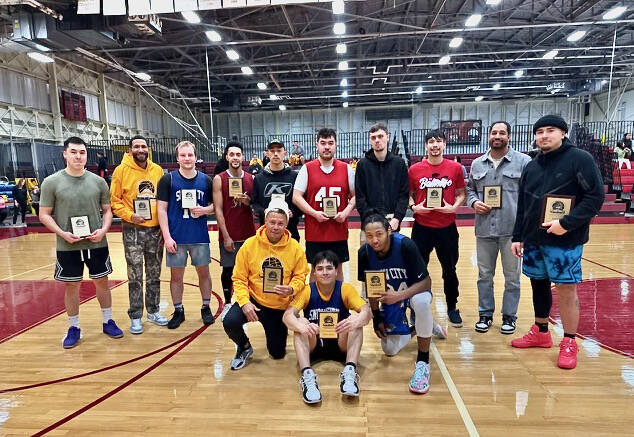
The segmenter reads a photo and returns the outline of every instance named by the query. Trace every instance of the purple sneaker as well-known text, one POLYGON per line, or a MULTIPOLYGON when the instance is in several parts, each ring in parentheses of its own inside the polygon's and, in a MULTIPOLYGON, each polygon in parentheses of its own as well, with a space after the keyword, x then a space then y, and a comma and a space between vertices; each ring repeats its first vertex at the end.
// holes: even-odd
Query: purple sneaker
POLYGON ((80 328, 75 327, 71 325, 68 330, 67 334, 63 341, 63 348, 68 349, 75 347, 78 343, 81 337, 81 332, 80 328))
POLYGON ((111 337, 112 338, 119 338, 123 337, 123 331, 119 329, 115 323, 111 318, 107 323, 103 323, 103 333, 111 337))

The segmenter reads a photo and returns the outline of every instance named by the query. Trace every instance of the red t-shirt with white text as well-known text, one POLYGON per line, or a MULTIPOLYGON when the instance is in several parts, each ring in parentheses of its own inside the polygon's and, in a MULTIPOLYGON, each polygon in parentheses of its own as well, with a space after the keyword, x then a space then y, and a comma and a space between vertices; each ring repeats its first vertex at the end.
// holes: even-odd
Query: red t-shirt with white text
MULTIPOLYGON (((465 183, 461 164, 451 160, 445 159, 438 165, 431 165, 428 160, 424 160, 411 166, 408 173, 410 189, 414 194, 414 199, 417 205, 426 200, 426 188, 431 187, 443 187, 443 192, 444 206, 448 204, 453 205, 455 202, 455 197, 456 189, 465 188, 465 183)), ((434 228, 443 228, 451 225, 456 219, 456 214, 447 214, 437 211, 431 211, 426 214, 413 214, 417 223, 423 226, 434 228)))

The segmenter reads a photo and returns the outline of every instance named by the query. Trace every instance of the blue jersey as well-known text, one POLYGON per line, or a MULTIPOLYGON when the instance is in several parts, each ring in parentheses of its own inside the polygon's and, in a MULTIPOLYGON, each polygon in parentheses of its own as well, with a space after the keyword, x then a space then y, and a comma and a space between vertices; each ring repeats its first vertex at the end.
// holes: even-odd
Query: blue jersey
POLYGON ((169 199, 167 211, 170 235, 175 240, 177 244, 197 244, 210 242, 207 225, 207 216, 205 215, 195 218, 192 217, 188 209, 183 209, 181 199, 181 190, 188 189, 195 189, 197 196, 197 204, 204 207, 208 206, 212 201, 212 195, 208 181, 208 176, 198 171, 195 178, 191 179, 185 179, 178 170, 170 172, 171 180, 171 188, 169 192, 169 199))
POLYGON ((319 324, 319 312, 339 312, 338 319, 340 321, 346 319, 350 314, 349 310, 345 307, 343 300, 341 291, 342 285, 342 281, 336 281, 333 292, 329 301, 324 301, 319 294, 315 281, 310 283, 310 288, 311 292, 310 299, 307 305, 304 309, 304 316, 311 323, 319 324))
MULTIPOLYGON (((394 233, 390 236, 391 240, 390 250, 386 258, 380 259, 371 247, 366 242, 365 246, 368 257, 369 265, 370 270, 384 271, 386 275, 387 286, 388 290, 395 291, 404 291, 411 283, 415 282, 414 278, 408 278, 408 274, 402 254, 402 241, 406 237, 398 233, 394 233)), ((405 335, 410 334, 410 330, 406 314, 406 310, 408 303, 408 298, 395 304, 382 304, 380 309, 383 316, 385 329, 388 335, 405 335)))

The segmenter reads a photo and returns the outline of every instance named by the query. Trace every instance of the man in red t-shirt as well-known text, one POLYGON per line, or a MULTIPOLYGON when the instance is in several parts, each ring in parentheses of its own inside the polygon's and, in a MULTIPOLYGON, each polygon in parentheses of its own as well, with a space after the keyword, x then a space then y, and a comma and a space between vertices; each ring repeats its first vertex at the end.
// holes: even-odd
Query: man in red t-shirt
MULTIPOLYGON (((343 281, 342 263, 349 261, 348 240, 348 223, 347 218, 355 207, 354 172, 348 164, 334 158, 336 150, 336 134, 333 129, 323 128, 317 134, 317 143, 318 159, 308 162, 300 169, 294 185, 293 202, 305 215, 305 226, 306 254, 308 262, 312 265, 314 256, 321 251, 328 250, 335 252, 341 262, 337 269, 337 280, 343 281), (326 212, 332 212, 333 216, 329 216, 326 212)), ((311 272, 311 282, 313 277, 311 272)))
POLYGON ((428 266, 431 252, 434 248, 441 265, 449 320, 454 327, 462 327, 462 320, 457 305, 459 293, 458 288, 459 283, 456 273, 456 266, 459 254, 458 243, 459 237, 455 221, 457 208, 465 201, 465 183, 461 164, 442 157, 446 146, 445 135, 440 129, 428 132, 425 137, 426 159, 410 167, 408 174, 410 186, 410 207, 414 213, 415 222, 412 232, 412 240, 416 243, 426 265, 428 266))
POLYGON ((246 239, 256 234, 252 211, 250 207, 250 200, 253 190, 253 176, 242 169, 243 154, 243 145, 235 140, 227 144, 223 157, 228 163, 228 169, 214 176, 213 183, 213 200, 219 232, 220 262, 222 268, 221 281, 223 289, 225 307, 227 312, 230 305, 233 288, 232 277, 236 254, 246 239), (230 195, 229 188, 229 180, 242 179, 242 194, 230 195))

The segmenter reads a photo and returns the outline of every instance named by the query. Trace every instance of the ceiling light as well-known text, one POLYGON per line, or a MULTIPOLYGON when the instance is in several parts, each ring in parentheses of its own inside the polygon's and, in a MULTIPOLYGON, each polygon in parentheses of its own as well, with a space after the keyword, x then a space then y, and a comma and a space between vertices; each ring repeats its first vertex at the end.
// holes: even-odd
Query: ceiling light
POLYGON ((497 5, 502 1, 500 0, 486 0, 486 4, 489 5, 493 5, 491 6, 497 5))
POLYGON ((492 90, 499 90, 501 86, 500 83, 495 83, 497 84, 494 84, 492 88, 494 89, 492 90))
POLYGON ((334 34, 338 35, 342 35, 346 33, 346 28, 345 23, 339 22, 338 22, 334 24, 333 29, 334 34))
POLYGON ((415 93, 418 94, 422 94, 423 90, 423 87, 422 86, 418 86, 415 90, 415 93))
POLYGON ((332 3, 332 13, 336 15, 344 13, 345 9, 344 1, 342 0, 333 0, 332 3))
POLYGON ((482 96, 478 96, 473 99, 477 102, 478 102, 482 101, 484 97, 482 96))
POLYGON ((449 47, 453 48, 457 48, 458 47, 462 44, 463 40, 463 38, 461 37, 455 37, 453 38, 452 38, 449 44, 449 47))
POLYGON ((580 40, 585 36, 587 32, 583 30, 578 30, 573 32, 567 37, 567 41, 571 42, 575 42, 580 40))
POLYGON ((625 12, 627 8, 624 6, 618 6, 620 7, 615 7, 606 12, 602 17, 605 20, 611 20, 617 18, 625 12))
POLYGON ((246 75, 252 75, 253 73, 253 71, 251 67, 247 66, 242 66, 241 69, 242 73, 246 75))
POLYGON ((277 95, 273 94, 270 94, 269 99, 269 100, 273 101, 280 100, 280 99, 277 95))
POLYGON ((146 82, 151 80, 151 76, 149 74, 145 73, 136 73, 135 76, 140 80, 146 82))
POLYGON ((342 106, 345 108, 347 108, 349 106, 348 102, 343 102, 342 106))
POLYGON ((343 78, 340 82, 340 86, 344 87, 348 86, 348 83, 347 78, 343 78))
POLYGON ((235 60, 239 59, 240 56, 239 56, 238 52, 232 49, 230 49, 226 51, 226 53, 227 57, 231 60, 235 60))
POLYGON ((183 11, 181 13, 183 17, 184 18, 190 23, 196 24, 201 22, 201 20, 199 16, 196 12, 192 11, 183 11))
POLYGON ((523 76, 524 75, 524 71, 522 70, 517 70, 514 72, 514 76, 517 78, 519 78, 523 76))
POLYGON ((216 31, 214 30, 208 30, 210 31, 206 31, 205 34, 210 41, 215 42, 220 42, 222 39, 221 35, 216 31))
POLYGON ((344 90, 341 95, 341 97, 346 98, 348 97, 348 93, 347 90, 344 90))
POLYGON ((287 109, 285 105, 280 105, 278 106, 279 110, 284 111, 287 109))
POLYGON ((449 55, 445 55, 439 59, 439 65, 445 65, 449 63, 450 61, 450 57, 449 55))
POLYGON ((551 59, 555 58, 558 53, 558 50, 550 50, 543 55, 543 59, 551 59))
POLYGON ((29 52, 28 55, 31 58, 36 61, 44 63, 50 63, 54 62, 54 59, 48 56, 38 52, 29 52))
POLYGON ((257 87, 261 90, 265 90, 267 89, 267 85, 265 83, 261 82, 259 82, 258 84, 257 82, 257 87))
POLYGON ((348 62, 346 61, 340 61, 338 64, 338 69, 341 70, 347 70, 348 68, 348 62))
POLYGON ((347 47, 345 43, 340 43, 336 45, 336 53, 341 54, 345 54, 347 51, 347 47))
POLYGON ((429 74, 428 79, 431 79, 432 77, 432 75, 430 75, 429 74))
POLYGON ((465 26, 468 27, 476 27, 480 22, 482 18, 482 14, 472 14, 465 22, 465 26))

